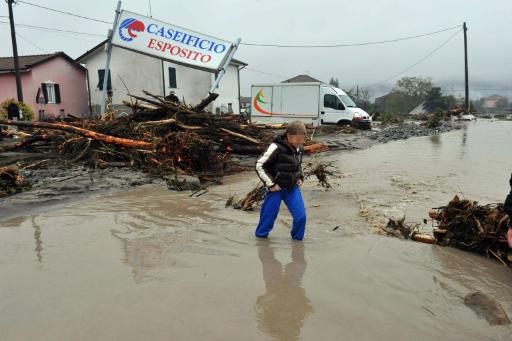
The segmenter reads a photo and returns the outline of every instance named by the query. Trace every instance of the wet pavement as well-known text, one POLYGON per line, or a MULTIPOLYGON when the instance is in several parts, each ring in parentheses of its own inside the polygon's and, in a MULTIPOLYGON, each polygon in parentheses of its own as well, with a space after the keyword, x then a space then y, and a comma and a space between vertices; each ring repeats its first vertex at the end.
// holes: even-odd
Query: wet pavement
POLYGON ((456 193, 483 202, 502 201, 508 190, 508 180, 512 166, 509 149, 512 138, 512 122, 477 122, 446 134, 400 141, 351 152, 334 152, 322 155, 322 159, 335 161, 343 175, 331 191, 325 191, 309 181, 303 189, 308 215, 307 237, 304 242, 292 242, 289 237, 291 220, 284 206, 269 240, 255 240, 253 234, 259 212, 243 212, 225 207, 225 201, 231 194, 248 192, 258 183, 252 172, 227 178, 223 186, 211 187, 209 193, 198 198, 190 198, 188 192, 178 193, 151 184, 124 191, 111 191, 45 210, 0 220, 0 340, 234 340, 411 340, 512 340, 512 326, 491 326, 464 304, 464 296, 478 290, 498 300, 508 314, 512 316, 512 271, 494 261, 461 251, 375 235, 372 230, 389 217, 405 214, 410 221, 421 221, 432 207, 443 205, 456 193))

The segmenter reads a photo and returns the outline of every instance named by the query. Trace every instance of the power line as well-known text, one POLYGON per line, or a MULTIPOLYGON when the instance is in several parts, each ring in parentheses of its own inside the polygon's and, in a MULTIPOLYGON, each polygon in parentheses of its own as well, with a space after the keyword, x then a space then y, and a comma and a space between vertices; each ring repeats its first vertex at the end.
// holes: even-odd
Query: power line
MULTIPOLYGON (((287 45, 271 44, 249 43, 242 42, 241 45, 249 46, 268 47, 291 48, 325 48, 348 47, 362 46, 382 44, 390 43, 413 39, 429 36, 452 30, 460 27, 460 25, 450 27, 443 29, 423 34, 416 35, 393 39, 387 40, 369 42, 346 44, 320 45, 287 45)), ((102 20, 84 16, 64 11, 59 10, 36 4, 31 3, 27 1, 22 0, 18 0, 18 2, 28 5, 59 13, 76 17, 97 22, 108 24, 112 24, 113 23, 102 20)), ((152 15, 151 0, 149 0, 150 17, 152 15)))
POLYGON ((258 70, 253 69, 246 67, 242 70, 246 70, 254 72, 271 76, 282 79, 286 79, 287 77, 288 76, 283 76, 267 72, 265 72, 258 70))
MULTIPOLYGON (((512 91, 512 88, 474 88, 470 88, 471 91, 512 91)), ((466 90, 464 89, 452 89, 449 88, 446 90, 450 91, 463 92, 466 90)))
POLYGON ((42 48, 37 45, 31 41, 20 34, 21 33, 16 32, 16 35, 34 47, 46 53, 49 53, 49 51, 42 48))
POLYGON ((36 4, 31 3, 26 1, 18 0, 18 2, 31 6, 32 6, 59 13, 76 17, 97 22, 108 24, 112 25, 112 22, 110 22, 102 20, 84 16, 68 12, 55 9, 36 4))
POLYGON ((458 34, 463 31, 461 30, 460 30, 456 32, 441 44, 429 53, 424 57, 409 67, 390 77, 386 79, 376 83, 370 85, 364 86, 369 88, 372 87, 379 85, 395 78, 410 70, 421 63, 427 59, 443 47, 449 42, 458 34))
MULTIPOLYGON (((54 31, 58 32, 75 34, 102 37, 106 38, 106 36, 104 35, 85 32, 74 31, 61 29, 53 28, 38 26, 23 24, 16 23, 15 25, 17 26, 30 28, 34 29, 38 29, 50 31, 54 31)), ((1 24, 9 24, 6 22, 0 21, 1 24)))
MULTIPOLYGON (((359 46, 373 44, 386 43, 426 36, 454 29, 459 26, 449 28, 442 30, 433 32, 426 34, 408 37, 378 42, 345 45, 315 46, 294 46, 290 45, 286 46, 282 45, 277 47, 327 47, 350 46, 359 46)), ((371 87, 381 84, 399 76, 413 68, 428 58, 440 49, 455 37, 460 31, 460 30, 453 35, 426 56, 411 66, 388 78, 382 81, 366 86, 371 87)), ((22 24, 16 24, 16 26, 25 27, 33 29, 39 29, 49 31, 53 31, 73 34, 93 36, 101 37, 105 38, 105 35, 96 34, 87 32, 81 32, 61 29, 38 26, 22 24)), ((244 68, 247 70, 283 79, 288 78, 285 76, 279 75, 249 68, 244 68)), ((27 39, 20 35, 21 38, 37 48, 44 51, 44 50, 27 39)), ((0 21, 1 24, 7 24, 9 23, 0 21)), ((263 45, 266 46, 278 46, 276 45, 263 45)), ((246 43, 246 45, 252 45, 247 43, 246 43)))
MULTIPOLYGON (((289 45, 267 44, 249 43, 241 42, 241 45, 249 46, 266 47, 293 48, 326 48, 347 47, 351 47, 373 45, 390 43, 413 39, 434 35, 459 28, 460 25, 455 26, 435 31, 423 34, 387 40, 369 42, 346 44, 322 45, 289 45)), ((56 12, 77 17, 84 19, 91 20, 108 24, 112 24, 112 23, 97 19, 78 15, 71 13, 58 10, 35 4, 22 0, 18 0, 18 2, 56 12)), ((60 30, 63 32, 104 37, 104 35, 100 35, 82 32, 60 30)), ((58 29, 52 29, 43 27, 33 26, 32 27, 37 28, 47 29, 59 31, 58 29)), ((151 0, 149 0, 150 17, 151 15, 151 0)), ((31 27, 31 25, 25 25, 27 27, 31 27)), ((19 24, 18 24, 20 26, 24 26, 19 24)))
POLYGON ((346 44, 320 45, 288 45, 270 44, 250 43, 246 43, 242 42, 241 45, 251 46, 266 47, 292 48, 326 48, 349 47, 361 46, 372 45, 383 44, 396 42, 413 39, 429 36, 452 30, 461 27, 459 25, 447 28, 436 31, 418 35, 410 36, 399 38, 387 40, 369 42, 346 44))

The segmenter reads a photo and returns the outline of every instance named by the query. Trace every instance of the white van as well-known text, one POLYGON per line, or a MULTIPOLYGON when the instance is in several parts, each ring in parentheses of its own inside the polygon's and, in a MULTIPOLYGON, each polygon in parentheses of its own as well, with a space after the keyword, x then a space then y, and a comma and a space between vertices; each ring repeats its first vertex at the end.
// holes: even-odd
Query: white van
POLYGON ((251 119, 252 123, 263 123, 272 124, 285 123, 298 120, 310 125, 317 126, 323 124, 351 124, 367 128, 371 127, 371 117, 364 110, 360 109, 344 91, 326 84, 314 82, 298 83, 261 84, 252 86, 251 119))

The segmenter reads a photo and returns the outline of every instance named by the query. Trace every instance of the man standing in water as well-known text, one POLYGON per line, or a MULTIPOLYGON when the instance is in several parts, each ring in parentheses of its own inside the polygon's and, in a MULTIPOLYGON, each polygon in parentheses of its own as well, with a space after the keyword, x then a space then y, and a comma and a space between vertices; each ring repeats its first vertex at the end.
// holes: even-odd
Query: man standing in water
POLYGON ((272 143, 257 161, 256 166, 256 172, 268 190, 263 203, 260 214, 260 220, 255 233, 256 237, 261 238, 267 238, 274 225, 282 201, 284 201, 293 218, 293 223, 291 235, 294 240, 302 240, 304 236, 306 221, 306 213, 301 193, 299 189, 303 182, 304 178, 301 165, 302 161, 303 149, 306 133, 306 127, 301 121, 294 121, 287 125, 285 134, 276 137, 272 143))

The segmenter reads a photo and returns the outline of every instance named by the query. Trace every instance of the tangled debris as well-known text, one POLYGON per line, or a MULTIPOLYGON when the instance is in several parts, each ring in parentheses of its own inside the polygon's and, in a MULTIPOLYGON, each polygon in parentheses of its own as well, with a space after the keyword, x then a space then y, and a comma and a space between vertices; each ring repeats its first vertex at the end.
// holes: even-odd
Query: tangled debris
MULTIPOLYGON (((312 175, 316 177, 320 186, 327 189, 332 187, 330 179, 338 178, 337 170, 332 162, 326 163, 318 163, 309 162, 304 168, 304 173, 305 179, 309 179, 312 175)), ((237 200, 235 196, 231 196, 226 203, 226 207, 231 207, 245 211, 253 211, 263 200, 267 191, 267 189, 260 183, 243 197, 237 200)))
POLYGON ((318 184, 322 187, 328 189, 332 187, 331 183, 329 182, 329 178, 334 179, 339 177, 337 168, 334 164, 334 162, 323 163, 321 162, 308 162, 304 168, 304 175, 305 179, 309 179, 310 177, 315 176, 318 181, 318 184))
POLYGON ((7 167, 2 167, 0 170, 0 198, 19 193, 23 191, 31 188, 31 184, 27 181, 24 178, 16 169, 7 167))
POLYGON ((242 198, 237 201, 233 195, 228 199, 226 203, 226 207, 232 207, 235 209, 239 209, 243 211, 251 211, 260 204, 263 200, 267 191, 267 189, 260 183, 253 189, 242 198))
POLYGON ((385 228, 380 228, 388 235, 403 239, 412 239, 413 234, 418 233, 418 225, 411 224, 406 222, 404 217, 398 219, 389 219, 389 220, 385 228))
MULTIPOLYGON (((218 179, 225 175, 245 170, 248 166, 243 166, 229 159, 231 155, 260 155, 273 138, 275 133, 272 126, 250 124, 240 115, 214 115, 206 111, 199 111, 192 107, 167 101, 162 97, 145 92, 148 98, 131 95, 135 103, 123 103, 132 108, 133 113, 122 116, 112 112, 104 114, 101 119, 84 119, 74 116, 69 118, 68 122, 16 122, 0 119, 0 124, 13 125, 28 129, 31 133, 25 135, 20 143, 3 148, 0 152, 22 150, 36 153, 59 154, 68 162, 75 163, 79 162, 95 168, 126 167, 142 170, 152 175, 162 177, 172 174, 197 176, 202 180, 218 179)), ((306 151, 311 153, 326 150, 325 145, 307 141, 306 151)))
POLYGON ((439 244, 445 246, 452 246, 464 250, 473 252, 495 258, 504 264, 511 264, 511 260, 507 256, 509 250, 508 243, 505 236, 507 232, 509 220, 510 219, 504 210, 502 204, 498 204, 478 205, 477 201, 466 200, 462 200, 456 195, 451 202, 446 206, 434 210, 429 213, 430 217, 439 224, 434 231, 434 236, 439 244))
POLYGON ((419 228, 420 224, 416 223, 410 223, 406 222, 405 216, 399 219, 389 219, 387 226, 380 229, 388 235, 396 237, 402 239, 407 239, 428 244, 435 244, 436 242, 435 238, 429 235, 420 232, 419 228))

